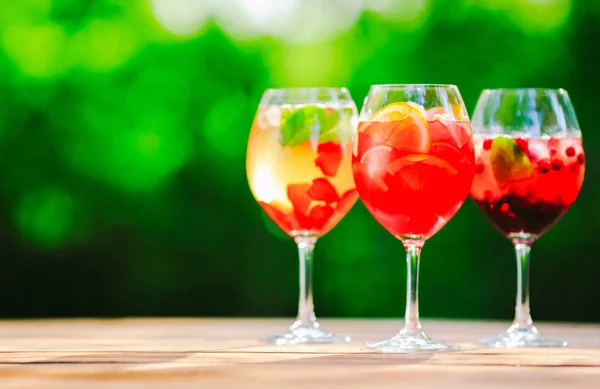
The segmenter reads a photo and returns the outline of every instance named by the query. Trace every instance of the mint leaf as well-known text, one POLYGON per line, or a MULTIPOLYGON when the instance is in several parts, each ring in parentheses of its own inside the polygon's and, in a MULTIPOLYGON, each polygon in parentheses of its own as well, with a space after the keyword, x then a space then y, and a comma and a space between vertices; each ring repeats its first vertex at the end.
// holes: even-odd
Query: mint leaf
POLYGON ((282 146, 286 146, 293 147, 305 141, 318 138, 325 121, 325 113, 324 109, 314 106, 306 106, 293 111, 282 114, 281 132, 279 141, 282 146))
POLYGON ((314 106, 306 106, 295 110, 285 110, 282 112, 281 125, 281 132, 279 140, 282 146, 286 146, 293 147, 301 143, 312 139, 317 140, 321 143, 332 141, 343 143, 351 141, 355 131, 353 120, 354 111, 350 108, 338 109, 327 109, 314 106))
POLYGON ((513 139, 505 137, 497 137, 493 140, 491 152, 491 162, 494 175, 498 184, 502 187, 512 182, 531 177, 533 174, 533 167, 529 159, 513 139))
POLYGON ((326 117, 325 129, 321 133, 319 137, 319 142, 322 143, 329 141, 335 141, 343 144, 351 141, 356 130, 354 122, 353 124, 354 112, 351 108, 343 108, 330 112, 326 117))

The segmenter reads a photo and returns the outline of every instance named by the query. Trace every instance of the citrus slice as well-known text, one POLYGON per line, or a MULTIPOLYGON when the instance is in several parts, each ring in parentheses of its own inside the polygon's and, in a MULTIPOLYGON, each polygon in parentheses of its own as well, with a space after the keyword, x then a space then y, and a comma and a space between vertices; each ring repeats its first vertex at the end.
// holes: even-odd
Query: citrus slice
POLYGON ((371 119, 370 125, 364 128, 364 132, 372 138, 374 144, 385 144, 406 153, 427 153, 431 142, 428 125, 423 108, 417 104, 401 102, 397 102, 386 106, 374 114, 371 119))
POLYGON ((428 170, 422 170, 422 175, 426 176, 430 169, 430 167, 437 168, 436 170, 443 171, 446 175, 451 176, 458 174, 458 170, 441 158, 425 154, 415 154, 400 158, 389 164, 386 169, 389 174, 394 175, 402 171, 406 167, 423 168, 428 170))
POLYGON ((407 117, 414 112, 418 112, 424 119, 425 115, 424 108, 417 104, 409 102, 395 102, 387 105, 382 108, 372 115, 370 119, 371 122, 379 122, 398 121, 403 120, 407 117))
POLYGON ((502 187, 512 182, 528 178, 532 176, 534 170, 532 164, 526 154, 523 152, 514 139, 503 137, 496 137, 493 141, 491 151, 491 160, 492 170, 498 184, 502 187))
POLYGON ((360 161, 360 163, 364 164, 368 166, 373 165, 386 165, 390 156, 391 156, 393 150, 391 146, 385 145, 379 145, 371 148, 362 154, 360 161))
POLYGON ((389 188, 382 177, 378 175, 373 175, 368 171, 367 167, 359 162, 354 162, 352 165, 353 175, 356 186, 358 193, 362 196, 369 195, 373 192, 383 192, 388 191, 389 188))
POLYGON ((451 144, 447 143, 439 142, 432 142, 430 149, 430 155, 440 158, 447 162, 452 166, 459 170, 463 156, 459 148, 451 144))
POLYGON ((453 103, 455 104, 452 104, 452 108, 455 118, 460 121, 468 120, 467 116, 462 104, 457 103, 453 103))

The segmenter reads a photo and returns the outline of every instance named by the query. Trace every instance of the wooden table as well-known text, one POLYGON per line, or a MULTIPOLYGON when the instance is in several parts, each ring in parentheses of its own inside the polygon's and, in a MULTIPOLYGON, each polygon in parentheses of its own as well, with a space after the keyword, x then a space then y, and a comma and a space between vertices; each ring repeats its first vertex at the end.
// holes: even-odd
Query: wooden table
POLYGON ((195 388, 276 388, 280 389, 329 387, 334 388, 501 388, 600 388, 600 325, 585 325, 537 323, 541 330, 551 336, 560 336, 570 341, 570 347, 559 349, 498 349, 482 348, 472 343, 474 339, 499 332, 507 327, 508 323, 490 323, 447 321, 424 321, 424 326, 431 337, 463 346, 461 352, 429 354, 377 354, 360 350, 363 343, 392 336, 400 328, 401 320, 321 320, 323 327, 354 336, 350 344, 283 347, 261 344, 256 339, 263 335, 278 332, 290 324, 290 320, 243 319, 132 319, 106 320, 77 319, 69 320, 0 321, 0 388, 88 389, 103 388, 195 388))

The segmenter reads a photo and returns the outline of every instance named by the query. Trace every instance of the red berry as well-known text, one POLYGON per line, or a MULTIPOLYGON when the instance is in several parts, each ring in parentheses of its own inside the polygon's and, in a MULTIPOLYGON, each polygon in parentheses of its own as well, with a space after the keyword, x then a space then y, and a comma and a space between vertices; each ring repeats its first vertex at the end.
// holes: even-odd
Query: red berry
POLYGON ((492 146, 493 139, 486 139, 483 143, 483 149, 486 150, 490 150, 492 146))
POLYGON ((475 172, 476 174, 480 174, 483 173, 484 169, 484 165, 482 163, 478 163, 475 167, 475 172))
POLYGON ((544 159, 545 160, 540 160, 538 163, 538 168, 540 172, 544 174, 549 172, 551 168, 551 164, 548 160, 544 159))
POLYGON ((553 159, 551 165, 552 165, 552 169, 556 171, 559 171, 564 165, 563 161, 559 159, 553 159))
POLYGON ((579 164, 583 165, 585 161, 585 159, 584 154, 579 154, 577 158, 579 164))
POLYGON ((515 142, 521 150, 525 153, 528 151, 528 141, 525 139, 519 138, 515 140, 515 142))
POLYGON ((573 157, 575 155, 575 151, 574 147, 568 147, 565 152, 568 157, 573 157))
POLYGON ((492 191, 488 190, 487 189, 484 193, 485 200, 486 198, 488 201, 492 201, 493 199, 493 195, 492 191))

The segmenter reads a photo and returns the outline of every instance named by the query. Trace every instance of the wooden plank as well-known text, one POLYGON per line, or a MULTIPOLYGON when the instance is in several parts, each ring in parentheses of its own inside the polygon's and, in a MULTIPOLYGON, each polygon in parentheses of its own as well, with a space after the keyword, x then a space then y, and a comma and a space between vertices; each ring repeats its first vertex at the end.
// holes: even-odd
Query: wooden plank
POLYGON ((401 320, 322 320, 325 327, 354 336, 350 344, 283 347, 261 344, 257 338, 279 331, 289 324, 288 320, 238 319, 133 319, 108 320, 78 319, 71 320, 0 321, 0 388, 8 388, 133 388, 173 387, 248 388, 342 387, 346 388, 391 387, 408 384, 417 388, 480 388, 515 387, 550 388, 576 384, 578 388, 600 388, 600 325, 538 323, 539 328, 548 335, 563 337, 571 342, 571 347, 554 349, 493 349, 480 347, 471 341, 504 330, 508 323, 480 323, 457 321, 424 321, 424 327, 431 336, 449 342, 460 344, 464 348, 461 352, 428 354, 378 354, 360 349, 364 342, 386 338, 398 331, 401 320))

